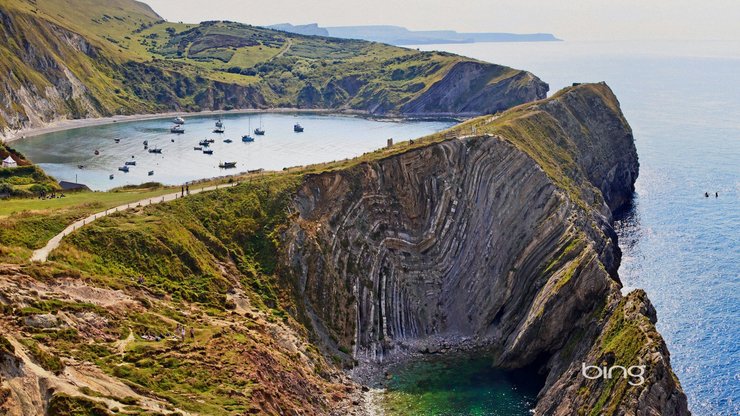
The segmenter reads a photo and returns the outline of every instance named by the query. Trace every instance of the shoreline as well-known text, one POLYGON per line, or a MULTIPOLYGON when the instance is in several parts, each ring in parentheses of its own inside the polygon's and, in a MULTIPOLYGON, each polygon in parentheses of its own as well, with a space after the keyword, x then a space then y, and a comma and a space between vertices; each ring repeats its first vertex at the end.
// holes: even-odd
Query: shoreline
POLYGON ((474 115, 462 114, 453 114, 441 113, 437 114, 383 115, 375 115, 363 110, 339 109, 303 109, 279 107, 280 108, 260 109, 206 110, 195 112, 172 112, 125 115, 119 115, 104 117, 76 119, 62 119, 46 123, 42 126, 23 129, 8 133, 4 136, 0 134, 0 143, 8 144, 20 140, 45 134, 75 129, 121 123, 172 118, 179 116, 202 117, 209 116, 239 114, 291 113, 308 114, 329 114, 365 117, 383 120, 428 120, 451 119, 459 122, 474 115))

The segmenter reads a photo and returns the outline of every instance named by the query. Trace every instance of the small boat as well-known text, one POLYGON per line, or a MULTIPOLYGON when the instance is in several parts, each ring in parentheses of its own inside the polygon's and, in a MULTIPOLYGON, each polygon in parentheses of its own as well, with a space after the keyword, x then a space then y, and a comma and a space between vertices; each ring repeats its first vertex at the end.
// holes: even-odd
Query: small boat
POLYGON ((84 165, 78 165, 78 169, 84 169, 84 165))
POLYGON ((265 135, 265 131, 262 127, 262 116, 260 116, 260 126, 254 130, 254 134, 260 136, 265 135))
POLYGON ((99 155, 100 154, 99 150, 96 149, 94 152, 95 155, 99 155))
POLYGON ((201 146, 205 146, 205 147, 209 146, 210 142, 207 140, 203 140, 199 142, 200 147, 201 146))
POLYGON ((114 179, 114 175, 112 174, 110 174, 109 177, 110 180, 114 179))
POLYGON ((223 162, 219 164, 219 167, 225 169, 231 168, 235 168, 237 162, 223 162))
POLYGON ((179 116, 173 120, 174 124, 179 125, 181 125, 185 123, 185 121, 183 117, 179 116))
POLYGON ((211 155, 213 154, 213 150, 211 149, 207 149, 203 150, 203 153, 206 154, 211 155))
POLYGON ((297 122, 294 126, 294 132, 303 132, 304 130, 304 128, 298 123, 297 122))
POLYGON ((225 143, 231 143, 234 141, 231 139, 226 139, 222 141, 225 143))
POLYGON ((148 142, 146 139, 143 143, 144 146, 148 146, 148 142))
POLYGON ((215 133, 224 133, 225 131, 223 124, 221 120, 222 119, 218 119, 215 124, 215 127, 213 131, 215 133))
POLYGON ((174 139, 170 139, 172 140, 170 141, 174 143, 175 140, 174 139))
POLYGON ((183 127, 181 125, 175 124, 177 125, 173 125, 170 130, 171 133, 181 134, 185 132, 183 127))
POLYGON ((207 139, 205 140, 209 143, 215 143, 215 139, 207 139))
POLYGON ((115 143, 120 143, 120 138, 117 138, 115 139, 114 140, 115 143))
POLYGON ((123 167, 119 167, 118 170, 126 173, 129 172, 129 167, 127 166, 121 166, 123 167))
POLYGON ((196 146, 195 148, 194 146, 194 150, 199 151, 203 150, 204 149, 200 146, 196 146))
POLYGON ((245 135, 242 137, 242 141, 245 142, 254 142, 254 138, 249 135, 245 135))
POLYGON ((158 148, 153 148, 148 150, 149 153, 160 154, 162 153, 162 149, 158 148))
POLYGON ((148 145, 145 145, 144 148, 145 150, 148 149, 148 145))
POLYGON ((154 171, 153 170, 148 172, 148 176, 152 176, 154 175, 154 171))
POLYGON ((127 161, 126 160, 125 165, 131 166, 135 166, 136 165, 136 161, 127 161))

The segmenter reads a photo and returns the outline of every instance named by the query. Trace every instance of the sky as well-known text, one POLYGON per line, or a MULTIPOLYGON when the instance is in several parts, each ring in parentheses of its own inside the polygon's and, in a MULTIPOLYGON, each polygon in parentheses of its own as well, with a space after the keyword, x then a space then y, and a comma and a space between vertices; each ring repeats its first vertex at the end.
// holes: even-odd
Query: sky
POLYGON ((413 30, 449 29, 468 32, 552 33, 565 40, 634 40, 638 39, 683 40, 740 40, 740 0, 464 0, 236 0, 143 0, 167 20, 196 23, 207 20, 228 20, 257 25, 265 25, 288 22, 295 24, 318 23, 322 26, 385 24, 404 26, 413 30))

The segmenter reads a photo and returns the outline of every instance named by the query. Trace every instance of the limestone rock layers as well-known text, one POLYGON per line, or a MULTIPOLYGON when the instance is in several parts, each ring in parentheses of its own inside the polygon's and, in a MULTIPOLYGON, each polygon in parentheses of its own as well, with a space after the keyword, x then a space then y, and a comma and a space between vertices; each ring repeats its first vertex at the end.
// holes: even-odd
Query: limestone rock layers
POLYGON ((511 368, 534 366, 547 378, 538 403, 539 414, 569 414, 574 408, 560 407, 559 403, 579 403, 592 410, 612 404, 619 410, 636 409, 638 401, 646 409, 675 409, 664 414, 686 414, 686 399, 670 369, 668 352, 654 328, 654 317, 638 312, 650 308, 633 307, 627 314, 617 272, 620 257, 612 224, 612 212, 630 201, 638 166, 632 135, 613 94, 603 83, 568 89, 547 100, 516 108, 478 125, 478 131, 493 133, 443 141, 370 162, 307 177, 295 200, 296 218, 284 235, 284 265, 298 288, 316 332, 328 346, 362 360, 381 361, 403 344, 442 336, 451 343, 469 339, 495 353, 495 365, 511 368), (672 376, 652 380, 650 386, 628 386, 625 380, 591 385, 576 370, 583 360, 608 360, 610 356, 643 363, 672 376))

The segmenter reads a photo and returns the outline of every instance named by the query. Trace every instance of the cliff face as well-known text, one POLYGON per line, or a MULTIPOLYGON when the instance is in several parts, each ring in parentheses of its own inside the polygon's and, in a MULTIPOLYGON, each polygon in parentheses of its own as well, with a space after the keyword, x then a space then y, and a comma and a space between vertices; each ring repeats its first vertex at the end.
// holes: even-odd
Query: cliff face
POLYGON ((421 95, 403 106, 401 112, 408 115, 438 113, 476 115, 494 113, 505 110, 521 103, 533 101, 545 97, 550 87, 529 72, 513 71, 508 68, 476 62, 462 62, 455 65, 444 77, 421 95))
POLYGON ((628 202, 639 167, 630 129, 620 111, 617 100, 604 83, 568 89, 547 100, 518 107, 497 118, 473 121, 458 128, 457 137, 340 171, 324 173, 307 178, 294 202, 298 217, 285 235, 284 261, 306 301, 306 310, 325 342, 361 360, 379 361, 405 344, 444 336, 446 340, 473 339, 476 344, 495 352, 495 365, 510 368, 537 367, 547 379, 537 406, 537 414, 570 414, 575 408, 597 413, 610 408, 613 414, 687 414, 685 397, 670 369, 668 351, 654 328, 655 314, 643 293, 621 297, 618 277, 619 253, 610 213, 628 202), (589 365, 645 365, 648 382, 634 387, 626 379, 588 380, 580 373, 582 361, 589 365))

